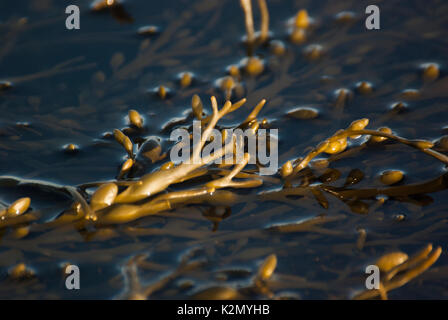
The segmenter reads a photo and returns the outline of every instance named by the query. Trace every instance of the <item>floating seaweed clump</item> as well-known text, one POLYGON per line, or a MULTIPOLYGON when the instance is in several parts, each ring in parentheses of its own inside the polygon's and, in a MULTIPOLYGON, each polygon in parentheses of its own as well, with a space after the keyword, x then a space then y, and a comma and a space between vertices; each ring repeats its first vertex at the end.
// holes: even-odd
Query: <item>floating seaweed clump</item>
MULTIPOLYGON (((387 299, 391 292, 414 280, 436 263, 442 253, 440 245, 433 249, 433 232, 446 229, 446 219, 426 216, 408 205, 426 206, 434 200, 428 195, 448 188, 448 176, 445 171, 420 182, 405 168, 396 169, 376 168, 377 155, 390 155, 390 164, 401 166, 404 152, 412 152, 413 167, 419 166, 418 156, 422 154, 446 167, 448 144, 446 135, 434 140, 413 138, 413 131, 400 130, 388 120, 404 115, 420 120, 411 110, 443 76, 441 65, 432 62, 421 65, 420 74, 405 83, 407 88, 417 81, 424 82, 423 88, 402 90, 386 115, 366 114, 349 118, 344 112, 351 111, 355 102, 368 108, 367 99, 392 91, 376 81, 363 80, 346 83, 336 78, 343 68, 327 61, 336 46, 332 39, 320 45, 314 39, 320 30, 320 19, 311 17, 306 9, 300 9, 285 23, 283 40, 270 30, 270 17, 266 0, 257 0, 261 27, 255 31, 252 0, 240 0, 246 32, 243 38, 244 54, 208 83, 190 68, 199 62, 181 66, 174 53, 167 60, 158 49, 188 52, 187 57, 201 54, 214 44, 192 49, 188 44, 196 44, 188 30, 180 30, 180 26, 191 22, 189 14, 181 15, 174 25, 162 29, 151 24, 138 30, 141 47, 136 60, 124 65, 124 54, 114 65, 112 78, 99 70, 93 78, 98 90, 90 89, 96 100, 121 88, 115 83, 131 80, 138 74, 151 80, 154 105, 175 109, 182 99, 191 99, 191 107, 179 117, 159 127, 160 117, 137 104, 125 105, 121 99, 113 100, 127 127, 118 129, 114 124, 94 147, 106 145, 115 151, 120 149, 120 160, 107 159, 102 165, 114 165, 115 177, 73 185, 67 185, 11 176, 0 176, 0 187, 18 189, 23 195, 15 201, 0 202, 0 237, 12 250, 5 255, 10 266, 7 279, 0 279, 1 284, 35 283, 41 274, 17 252, 25 248, 34 253, 44 252, 46 257, 69 257, 64 250, 82 241, 91 246, 92 252, 72 256, 81 260, 93 257, 105 263, 114 263, 113 257, 128 258, 119 275, 110 280, 110 286, 119 291, 118 298, 135 299, 186 297, 197 299, 279 299, 298 298, 315 289, 329 297, 345 298, 350 296, 349 289, 359 285, 359 266, 373 257, 382 274, 379 289, 361 291, 353 299, 387 299), (271 176, 262 175, 263 165, 260 154, 251 154, 244 138, 228 135, 228 129, 247 131, 246 139, 262 143, 264 139, 286 141, 290 134, 294 146, 281 157, 282 162, 271 176), (168 145, 164 135, 175 129, 184 129, 191 146, 183 163, 168 159, 170 153, 187 141, 168 145), (64 205, 51 217, 28 189, 63 197, 64 205), (188 250, 174 267, 159 263, 148 254, 135 254, 148 251, 148 241, 155 252, 188 250), (161 61, 173 65, 178 78, 170 83, 141 71, 161 61), (297 82, 311 87, 310 75, 322 75, 319 88, 310 90, 305 99, 290 94, 287 89, 297 82), (308 139, 301 129, 280 132, 280 136, 264 135, 264 129, 311 124, 308 139), (427 244, 423 250, 411 256, 402 251, 407 244, 427 244), (397 237, 386 227, 408 225, 411 232, 397 237), (207 153, 214 144, 217 130, 223 139, 219 148, 207 153), (294 63, 306 65, 299 73, 288 73, 294 63), (316 279, 316 271, 335 275, 329 279, 316 279), (343 256, 345 265, 330 260, 337 255, 343 256), (202 94, 210 96, 210 109, 201 98, 202 94), (275 109, 284 104, 289 111, 275 109), (108 247, 98 249, 98 241, 108 247), (266 109, 266 119, 259 116, 266 109), (257 101, 250 110, 245 107, 257 101), (195 137, 196 128, 202 133, 195 137), (403 147, 403 153, 394 152, 403 147)), ((92 12, 109 12, 121 22, 132 22, 132 17, 124 10, 125 2, 104 0, 92 2, 92 12)), ((66 71, 76 59, 57 65, 46 73, 15 78, 14 85, 66 71)), ((4 127, 1 122, 0 134, 17 141, 23 132, 34 133, 33 125, 4 127)), ((86 154, 77 144, 69 143, 63 147, 67 161, 81 161, 86 154)), ((341 28, 349 28, 357 14, 343 11, 334 18, 341 28)), ((10 81, 1 81, 0 92, 14 92, 10 81)), ((29 102, 37 111, 41 102, 30 97, 29 102)), ((207 12, 208 7, 202 3, 197 12, 207 12)), ((221 4, 210 2, 211 11, 221 4)), ((133 91, 122 98, 132 100, 133 91)))

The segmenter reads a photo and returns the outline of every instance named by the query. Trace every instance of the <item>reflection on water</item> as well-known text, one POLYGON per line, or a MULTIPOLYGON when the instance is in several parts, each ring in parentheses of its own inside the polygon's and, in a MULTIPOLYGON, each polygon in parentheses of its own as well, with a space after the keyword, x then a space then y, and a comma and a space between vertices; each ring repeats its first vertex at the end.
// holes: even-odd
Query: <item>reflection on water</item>
MULTIPOLYGON (((370 118, 369 128, 411 139, 439 140, 433 149, 446 155, 446 112, 448 79, 446 75, 448 5, 442 1, 381 2, 381 31, 366 31, 364 24, 366 1, 269 1, 271 44, 255 48, 252 59, 246 57, 244 16, 237 0, 212 0, 125 1, 119 6, 92 13, 89 1, 71 1, 81 8, 81 30, 65 30, 65 6, 57 1, 22 0, 0 4, 0 176, 0 205, 0 212, 21 197, 31 197, 31 210, 12 223, 5 219, 0 226, 0 298, 90 298, 135 297, 127 284, 137 277, 147 296, 154 298, 216 297, 345 299, 364 289, 364 267, 390 251, 403 251, 411 256, 429 243, 447 249, 446 188, 448 183, 444 164, 416 148, 375 137, 350 140, 346 152, 318 156, 301 172, 300 185, 286 189, 280 175, 266 177, 259 188, 220 190, 215 201, 197 201, 127 223, 97 227, 55 222, 56 218, 73 206, 73 189, 86 197, 94 191, 92 182, 126 178, 128 182, 160 167, 167 159, 170 132, 177 127, 189 127, 193 119, 202 116, 202 108, 190 113, 192 96, 198 94, 204 102, 204 114, 210 114, 209 95, 217 95, 220 108, 228 96, 235 102, 246 96, 246 104, 220 121, 223 127, 239 125, 262 98, 268 99, 258 120, 267 119, 266 126, 279 129, 279 164, 305 156, 314 146, 357 119, 370 118), (127 153, 113 138, 117 127, 140 149, 131 169, 122 168, 127 153), (81 268, 81 291, 74 293, 65 289, 63 267, 69 262, 81 268), (291 27, 291 19, 300 9, 307 9, 312 23, 305 35, 291 27), (261 276, 275 268, 273 278, 261 276), (256 274, 263 260, 264 272, 256 274)), ((443 251, 438 261, 417 280, 388 293, 388 298, 447 298, 447 255, 443 251)), ((181 185, 171 185, 169 192, 196 185, 218 174, 217 168, 181 185)), ((259 18, 254 4, 256 26, 259 18)))

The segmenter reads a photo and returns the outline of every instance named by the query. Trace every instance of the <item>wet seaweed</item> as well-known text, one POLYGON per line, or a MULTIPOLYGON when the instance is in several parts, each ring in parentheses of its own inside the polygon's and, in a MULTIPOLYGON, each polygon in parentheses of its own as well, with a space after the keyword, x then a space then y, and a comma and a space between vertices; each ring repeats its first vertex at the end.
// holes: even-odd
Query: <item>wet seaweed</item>
MULTIPOLYGON (((281 299, 289 297, 285 290, 293 290, 293 299, 307 290, 315 290, 327 298, 345 298, 349 296, 347 288, 358 288, 363 282, 361 265, 395 246, 413 247, 433 242, 443 236, 447 224, 442 212, 433 212, 419 223, 412 219, 399 237, 386 228, 395 223, 407 223, 407 215, 397 213, 395 221, 389 221, 382 208, 389 206, 413 204, 421 208, 433 200, 427 196, 448 189, 447 174, 438 172, 422 181, 407 181, 410 175, 400 170, 381 171, 379 181, 384 184, 369 186, 372 169, 361 159, 373 152, 395 156, 395 149, 405 146, 415 159, 424 155, 446 167, 448 160, 442 140, 415 139, 413 133, 383 126, 405 109, 403 102, 399 102, 388 113, 377 118, 373 115, 350 122, 343 114, 357 96, 385 95, 395 91, 402 101, 433 97, 441 75, 440 66, 434 63, 424 64, 420 76, 425 83, 420 90, 399 92, 392 87, 400 78, 381 88, 367 81, 360 81, 352 87, 340 87, 332 98, 330 112, 338 121, 338 131, 326 138, 317 131, 304 147, 302 141, 286 155, 276 175, 269 177, 259 175, 260 164, 249 166, 249 153, 244 154, 243 162, 215 166, 214 160, 235 154, 236 141, 232 141, 209 157, 201 158, 201 152, 208 143, 212 129, 250 128, 256 138, 259 129, 284 124, 271 113, 261 119, 262 110, 272 110, 288 97, 287 89, 336 64, 329 53, 336 48, 357 40, 356 36, 343 33, 344 37, 332 40, 335 30, 328 31, 325 47, 312 43, 319 21, 302 8, 285 23, 285 39, 275 38, 270 31, 274 21, 264 0, 259 0, 260 28, 255 32, 251 1, 240 0, 247 35, 242 39, 246 50, 239 65, 232 64, 218 80, 207 83, 206 95, 210 95, 211 114, 201 99, 194 73, 184 70, 170 86, 154 81, 155 90, 148 90, 166 106, 173 106, 178 96, 191 99, 191 109, 176 121, 168 122, 158 134, 165 134, 175 128, 184 128, 192 132, 192 120, 198 120, 203 131, 200 141, 191 152, 190 159, 194 164, 175 164, 165 159, 172 147, 147 134, 152 120, 134 107, 123 107, 121 111, 127 122, 126 128, 115 129, 101 142, 112 148, 118 143, 124 151, 114 177, 106 181, 90 181, 73 186, 13 176, 0 176, 0 186, 5 189, 32 188, 65 197, 72 205, 51 218, 34 202, 33 195, 23 193, 18 200, 0 203, 0 234, 3 245, 12 251, 6 253, 3 265, 11 267, 7 279, 0 279, 5 289, 17 284, 29 287, 29 292, 39 292, 39 274, 13 254, 23 251, 66 259, 85 260, 94 259, 114 263, 114 257, 127 257, 116 289, 125 291, 115 297, 136 299, 182 297, 215 299, 258 298, 281 299), (134 254, 148 249, 143 240, 151 239, 155 251, 168 252, 197 246, 205 251, 206 260, 190 260, 191 253, 181 259, 177 267, 157 268, 147 260, 147 256, 134 254), (251 265, 244 281, 220 280, 206 262, 228 268, 239 262, 251 265), (298 61, 288 46, 301 46, 308 69, 290 72, 291 66, 298 61), (290 260, 308 261, 289 274, 285 266, 290 260), (309 266, 314 258, 319 274, 334 274, 330 279, 319 279, 309 266), (195 280, 188 286, 176 286, 175 280, 184 277, 195 280), (289 250, 298 246, 305 249, 288 257, 289 250), (79 251, 69 252, 66 247, 80 245, 79 251), (348 169, 343 166, 348 157, 354 159, 348 169), (149 274, 150 282, 141 279, 140 272, 149 274), (182 239, 182 245, 172 242, 173 237, 182 239), (370 118, 378 129, 368 128, 370 118), (90 250, 83 251, 82 242, 90 246, 90 250), (161 277, 159 271, 174 270, 161 277), (251 111, 244 110, 247 105, 254 105, 251 111), (339 239, 337 243, 328 244, 331 239, 339 239), (106 251, 109 244, 116 250, 106 251), (254 261, 262 263, 255 268, 254 261), (341 256, 346 262, 338 263, 341 256)), ((114 75, 95 74, 96 89, 84 92, 85 101, 107 104, 112 101, 105 98, 121 88, 119 82, 142 76, 148 67, 177 65, 176 60, 185 55, 199 57, 210 48, 193 44, 204 35, 185 36, 179 41, 172 41, 197 15, 213 14, 207 28, 215 26, 224 6, 217 2, 199 2, 189 15, 183 15, 159 33, 151 32, 151 41, 142 40, 139 55, 133 60, 114 64, 114 75)), ((419 277, 431 277, 431 267, 440 257, 443 249, 429 246, 410 258, 405 254, 382 257, 393 267, 382 270, 381 288, 356 294, 355 299, 377 298, 386 299, 397 289, 419 277)), ((6 79, 0 87, 8 95, 26 82, 97 66, 77 57, 42 72, 6 79)), ((334 122, 317 109, 302 106, 280 114, 292 121, 318 121, 322 125, 334 122)), ((126 4, 109 4, 98 0, 92 9, 98 11, 124 10, 126 4)), ((63 148, 67 156, 76 159, 84 149, 70 142, 63 148)), ((65 127, 52 118, 40 119, 54 128, 65 127)), ((351 14, 335 17, 339 23, 354 19, 351 14)), ((318 89, 307 94, 317 101, 322 98, 318 89)), ((13 137, 23 127, 5 130, 13 137)), ((11 24, 11 32, 22 32, 19 26, 11 24)), ((127 100, 134 92, 124 93, 119 99, 127 100)), ((19 142, 11 148, 24 148, 26 144, 19 142)), ((131 18, 126 14, 120 21, 129 22, 131 18)), ((404 79, 399 88, 412 82, 404 79)), ((237 47, 236 41, 224 47, 237 47)), ((94 114, 87 107, 85 114, 94 114)), ((349 76, 341 74, 340 81, 349 76)), ((444 272, 434 274, 446 277, 444 272)))

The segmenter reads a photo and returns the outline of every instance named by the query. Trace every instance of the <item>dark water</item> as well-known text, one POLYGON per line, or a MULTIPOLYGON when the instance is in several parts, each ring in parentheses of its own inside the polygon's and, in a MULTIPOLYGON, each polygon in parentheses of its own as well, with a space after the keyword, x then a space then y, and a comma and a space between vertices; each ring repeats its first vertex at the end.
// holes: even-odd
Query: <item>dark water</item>
MULTIPOLYGON (((368 214, 360 214, 338 199, 327 194, 329 208, 324 210, 313 197, 264 199, 256 196, 260 191, 279 190, 282 184, 267 181, 262 188, 234 191, 247 199, 227 208, 202 205, 190 205, 119 226, 79 230, 74 226, 42 227, 72 205, 73 200, 65 194, 36 186, 3 183, 0 187, 0 202, 6 205, 21 197, 30 196, 32 210, 39 213, 39 219, 32 223, 27 237, 15 240, 12 228, 2 227, 0 243, 0 298, 115 298, 127 287, 120 272, 128 260, 138 254, 148 254, 145 265, 138 271, 143 284, 155 282, 175 269, 181 255, 196 247, 195 257, 206 261, 202 267, 181 275, 149 298, 185 298, 205 288, 216 285, 247 286, 263 258, 274 252, 278 256, 278 265, 270 287, 275 295, 287 292, 304 299, 345 299, 364 287, 364 267, 385 253, 398 250, 411 254, 430 242, 445 249, 436 264, 417 279, 389 293, 389 298, 448 299, 447 219, 448 199, 444 184, 435 192, 390 198, 380 207, 375 199, 364 200, 369 207, 368 214), (340 219, 303 232, 284 234, 264 232, 269 224, 307 219, 323 213, 340 219), (81 271, 81 291, 65 290, 61 264, 67 262, 78 265, 81 271), (8 269, 22 262, 35 271, 35 278, 15 281, 8 278, 8 269), (216 225, 206 216, 214 209, 231 213, 216 225), (357 249, 358 228, 366 229, 367 237, 363 250, 357 249), (147 229, 145 234, 132 233, 132 227, 147 229), (184 288, 179 284, 188 279, 192 281, 192 287, 184 288), (393 216, 404 213, 406 219, 397 223, 393 216)), ((244 35, 243 15, 237 0, 206 0, 126 1, 122 6, 133 22, 123 21, 110 12, 92 13, 89 1, 20 0, 0 3, 0 79, 12 81, 14 87, 0 92, 0 174, 72 186, 116 178, 125 155, 122 148, 112 139, 103 137, 104 133, 127 126, 126 116, 129 109, 137 109, 145 119, 145 128, 140 137, 159 136, 167 149, 169 132, 161 129, 171 119, 183 117, 190 108, 191 95, 199 94, 208 108, 208 97, 213 94, 224 102, 223 92, 214 86, 215 80, 225 75, 227 66, 238 63, 247 54, 240 38, 244 35), (66 30, 65 25, 65 6, 76 3, 81 10, 81 30, 66 30), (180 88, 177 75, 186 71, 194 72, 195 80, 189 88, 180 88), (153 36, 139 36, 136 29, 146 25, 157 25, 161 32, 153 36), (150 91, 161 85, 171 88, 171 95, 163 101, 150 91), (76 154, 66 154, 62 146, 71 143, 80 147, 76 154)), ((285 55, 277 57, 262 46, 255 52, 266 60, 266 69, 261 76, 243 78, 247 105, 222 120, 227 126, 239 123, 262 97, 268 99, 260 117, 267 118, 273 128, 279 128, 279 163, 305 155, 307 150, 354 120, 365 117, 370 119, 369 129, 388 125, 397 135, 411 139, 435 140, 447 133, 448 78, 446 68, 448 52, 448 5, 443 1, 375 1, 381 10, 381 30, 367 31, 364 25, 366 1, 288 1, 272 0, 268 2, 273 38, 284 41, 287 48, 285 55), (295 45, 288 42, 285 22, 301 8, 306 8, 317 24, 304 44, 295 45), (311 120, 294 119, 285 115, 297 106, 312 106, 319 110, 319 117, 311 120), (440 64, 440 77, 431 83, 422 81, 421 64, 429 62, 440 64), (320 59, 311 62, 302 52, 309 44, 320 44, 325 52, 320 59), (342 107, 335 106, 335 89, 351 89, 352 99, 342 107), (356 15, 351 23, 342 24, 335 21, 335 14, 350 10, 356 15), (360 81, 372 82, 373 92, 367 95, 357 94, 355 86, 360 81), (418 99, 403 99, 402 90, 421 89, 418 99), (391 111, 390 106, 398 101, 407 103, 407 111, 398 113, 391 111)), ((446 174, 444 164, 414 149, 396 143, 363 149, 332 163, 330 167, 340 171, 340 178, 329 185, 342 186, 348 173, 355 168, 364 172, 364 178, 354 189, 379 188, 378 174, 385 169, 401 169, 406 175, 402 185, 424 182, 446 174)), ((146 173, 160 166, 161 162, 143 169, 146 173)), ((253 293, 249 298, 264 298, 253 293)), ((254 3, 257 26, 258 12, 254 3)))

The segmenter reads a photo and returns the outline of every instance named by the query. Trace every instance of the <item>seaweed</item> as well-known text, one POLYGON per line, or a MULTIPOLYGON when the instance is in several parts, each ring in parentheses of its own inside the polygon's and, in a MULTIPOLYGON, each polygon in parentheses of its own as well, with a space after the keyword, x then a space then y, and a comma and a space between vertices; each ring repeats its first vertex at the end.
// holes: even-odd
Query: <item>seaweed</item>
MULTIPOLYGON (((242 142, 232 139, 208 157, 200 157, 210 141, 212 129, 250 129, 257 140, 260 129, 274 127, 280 122, 272 117, 260 118, 263 108, 271 110, 290 93, 281 92, 294 83, 304 83, 323 66, 316 63, 336 46, 356 40, 356 36, 348 36, 338 43, 330 39, 325 48, 313 43, 303 48, 303 54, 310 64, 302 73, 288 71, 296 59, 280 39, 275 39, 270 32, 270 16, 266 1, 258 0, 261 21, 259 31, 255 30, 251 1, 241 0, 246 32, 244 43, 246 51, 240 65, 231 65, 224 76, 215 81, 217 88, 209 88, 211 113, 207 111, 195 87, 195 74, 187 71, 179 74, 178 91, 171 91, 168 85, 158 84, 154 92, 164 106, 170 106, 175 95, 191 98, 191 111, 164 126, 161 134, 180 127, 193 133, 191 122, 196 121, 203 131, 198 144, 193 146, 188 162, 178 164, 164 160, 172 149, 147 136, 149 121, 133 107, 122 107, 129 125, 108 135, 125 150, 114 179, 104 181, 90 181, 74 186, 12 176, 0 176, 0 185, 5 188, 17 189, 28 187, 64 196, 72 204, 50 220, 34 203, 31 195, 0 205, 0 238, 8 248, 67 259, 72 255, 88 261, 91 257, 109 262, 115 255, 129 258, 122 269, 123 282, 118 285, 124 291, 116 298, 145 299, 168 296, 172 293, 199 299, 217 299, 256 298, 281 299, 289 297, 282 290, 318 290, 327 297, 347 297, 347 289, 362 284, 360 266, 391 246, 431 243, 446 229, 446 220, 439 211, 420 224, 414 221, 409 224, 409 234, 398 237, 383 229, 391 225, 380 209, 392 203, 425 205, 433 200, 428 195, 448 188, 447 173, 437 173, 423 181, 408 183, 403 172, 398 170, 383 171, 380 181, 384 186, 369 186, 365 178, 370 168, 362 161, 344 171, 336 165, 349 157, 357 158, 378 150, 391 153, 401 145, 412 148, 413 156, 424 154, 446 166, 448 161, 443 142, 403 137, 381 123, 407 108, 401 101, 384 117, 373 120, 378 129, 368 129, 369 119, 363 118, 353 121, 325 139, 319 131, 307 144, 317 143, 299 155, 292 149, 274 176, 260 175, 261 164, 249 165, 250 155, 246 152, 240 162, 235 157, 242 142), (155 266, 146 260, 150 254, 134 254, 149 249, 141 240, 149 237, 154 248, 166 251, 197 247, 206 252, 208 259, 190 260, 195 250, 182 257, 176 268, 155 266), (245 274, 246 280, 236 284, 224 278, 218 285, 209 279, 218 273, 206 265, 210 260, 231 270, 236 261, 261 264, 245 274), (287 272, 285 257, 291 253, 294 260, 321 259, 317 271, 335 274, 334 278, 315 281, 315 272, 304 263, 301 277, 287 272), (185 291, 173 283, 184 275, 206 283, 185 291), (92 249, 88 252, 67 253, 65 247, 86 242, 92 249), (113 253, 95 243, 109 244, 114 240, 121 241, 113 253), (153 279, 148 284, 138 273, 147 270, 153 279), (218 165, 214 161, 230 156, 234 162, 218 165), (348 262, 345 266, 330 259, 343 256, 348 262), (248 101, 259 101, 250 111, 244 110, 248 101), (170 243, 167 238, 181 238, 182 245, 170 243), (221 230, 221 224, 230 224, 235 231, 221 230), (174 270, 161 278, 158 271, 174 270), (222 246, 219 256, 215 257, 215 246, 222 246), (366 227, 367 221, 377 228, 373 231, 366 227), (204 220, 213 227, 203 229, 204 220), (228 118, 231 125, 222 125, 228 118), (341 242, 330 243, 335 237, 341 242)), ((111 78, 97 72, 95 78, 103 96, 113 95, 120 83, 141 76, 148 67, 173 63, 182 55, 200 56, 208 48, 194 45, 194 40, 201 38, 200 32, 192 40, 172 41, 195 16, 182 15, 161 33, 150 31, 151 41, 142 40, 140 52, 133 61, 116 63, 111 78)), ((388 298, 388 292, 399 288, 425 273, 440 257, 443 248, 429 245, 409 259, 406 254, 398 255, 400 262, 381 274, 381 289, 362 291, 354 299, 388 298)), ((27 81, 95 67, 89 63, 72 66, 85 58, 75 58, 44 71, 8 79, 1 87, 9 92, 27 81)), ((288 44, 298 46, 311 40, 317 22, 302 8, 286 24, 289 29, 288 44)), ((339 88, 333 97, 331 113, 341 115, 356 95, 368 96, 378 89, 369 81, 360 81, 353 89, 339 88)), ((7 281, 29 281, 31 288, 38 277, 25 263, 14 263, 7 281)), ((298 107, 286 114, 295 121, 322 121, 318 108, 298 107)), ((426 84, 422 92, 436 84, 440 74, 439 65, 432 63, 423 66, 421 75, 426 84)), ((212 14, 208 28, 216 24, 222 4, 199 2, 194 13, 212 14)), ((82 150, 70 142, 63 149, 74 160, 82 150)), ((105 104, 110 101, 98 99, 94 89, 84 93, 85 99, 105 104)), ((420 91, 407 91, 399 97, 405 100, 421 97, 420 91)), ((95 10, 116 10, 99 0, 95 10)), ((392 224, 407 221, 406 215, 397 213, 392 224)), ((125 100, 136 92, 132 90, 121 97, 125 100)), ((148 30, 140 30, 140 36, 149 36, 148 30)), ((12 26, 11 32, 22 31, 18 26, 12 26)), ((113 2, 121 11, 126 6, 113 2)))

